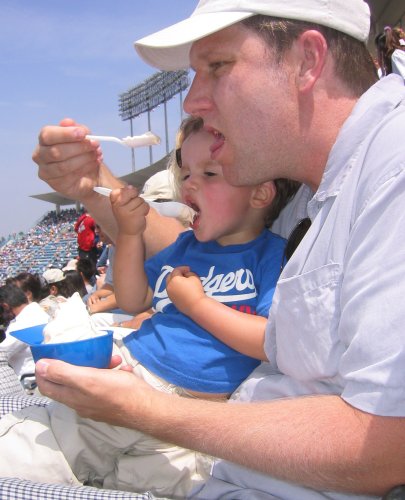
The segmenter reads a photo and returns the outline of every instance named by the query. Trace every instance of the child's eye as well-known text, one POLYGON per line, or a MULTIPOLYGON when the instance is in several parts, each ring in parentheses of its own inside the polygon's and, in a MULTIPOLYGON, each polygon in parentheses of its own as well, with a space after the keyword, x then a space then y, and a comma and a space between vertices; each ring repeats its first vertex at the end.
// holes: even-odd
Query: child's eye
POLYGON ((217 174, 213 172, 205 172, 205 175, 208 176, 216 176, 217 174))
POLYGON ((190 176, 190 174, 186 174, 182 176, 181 179, 182 182, 186 181, 190 176))

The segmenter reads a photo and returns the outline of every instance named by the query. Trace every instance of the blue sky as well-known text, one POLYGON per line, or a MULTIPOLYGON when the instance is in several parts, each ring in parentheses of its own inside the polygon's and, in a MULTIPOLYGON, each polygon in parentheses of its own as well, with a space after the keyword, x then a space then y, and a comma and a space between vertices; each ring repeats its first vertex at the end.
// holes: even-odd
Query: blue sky
MULTIPOLYGON (((0 152, 1 189, 0 194, 0 237, 29 228, 53 205, 30 198, 28 195, 52 191, 47 184, 38 179, 36 166, 31 158, 41 126, 48 124, 56 124, 64 117, 71 117, 89 126, 94 134, 123 137, 130 134, 129 121, 123 122, 118 114, 118 95, 148 78, 157 71, 141 61, 133 48, 133 41, 184 18, 192 12, 197 2, 193 0, 81 0, 0 0, 0 152)), ((103 143, 105 161, 117 176, 131 172, 131 151, 116 144, 103 143)), ((165 155, 164 114, 162 105, 151 114, 152 130, 162 137, 162 144, 153 148, 154 161, 165 155)), ((178 96, 168 103, 169 140, 171 141, 180 122, 180 102, 178 96)), ((149 158, 148 148, 136 149, 136 169, 147 166, 149 158)), ((134 134, 141 134, 147 130, 147 114, 134 120, 134 134)))

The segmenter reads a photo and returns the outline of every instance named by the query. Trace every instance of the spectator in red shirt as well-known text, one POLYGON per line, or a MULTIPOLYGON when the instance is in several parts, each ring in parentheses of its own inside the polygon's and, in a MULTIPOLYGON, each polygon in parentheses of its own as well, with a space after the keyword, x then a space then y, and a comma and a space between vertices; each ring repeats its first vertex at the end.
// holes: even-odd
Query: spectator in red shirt
POLYGON ((74 229, 77 234, 78 252, 79 258, 82 259, 86 258, 89 259, 95 263, 97 262, 97 250, 96 243, 95 222, 93 218, 85 211, 77 220, 75 224, 74 229))

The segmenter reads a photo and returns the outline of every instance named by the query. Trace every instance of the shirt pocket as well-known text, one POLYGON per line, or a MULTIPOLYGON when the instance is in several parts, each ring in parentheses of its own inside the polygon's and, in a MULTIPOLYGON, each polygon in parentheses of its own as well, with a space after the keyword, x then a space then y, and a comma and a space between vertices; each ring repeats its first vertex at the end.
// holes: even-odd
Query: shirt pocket
POLYGON ((278 367, 280 371, 297 379, 308 381, 334 377, 337 373, 340 360, 344 347, 338 336, 338 326, 340 314, 340 293, 342 278, 342 269, 340 264, 331 263, 299 275, 279 280, 278 286, 278 294, 274 320, 276 336, 276 358, 278 367))

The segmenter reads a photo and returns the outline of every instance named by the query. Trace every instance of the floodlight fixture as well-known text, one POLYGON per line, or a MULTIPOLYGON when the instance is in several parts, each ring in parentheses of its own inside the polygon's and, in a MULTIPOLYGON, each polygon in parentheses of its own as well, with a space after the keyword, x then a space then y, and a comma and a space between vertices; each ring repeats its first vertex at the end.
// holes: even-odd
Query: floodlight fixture
POLYGON ((188 70, 178 70, 180 71, 159 72, 147 79, 142 83, 119 95, 119 113, 123 121, 132 119, 146 112, 150 112, 162 103, 165 103, 177 94, 188 88, 189 85, 188 70))

